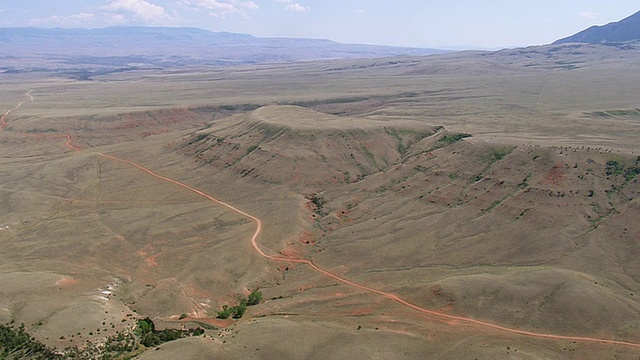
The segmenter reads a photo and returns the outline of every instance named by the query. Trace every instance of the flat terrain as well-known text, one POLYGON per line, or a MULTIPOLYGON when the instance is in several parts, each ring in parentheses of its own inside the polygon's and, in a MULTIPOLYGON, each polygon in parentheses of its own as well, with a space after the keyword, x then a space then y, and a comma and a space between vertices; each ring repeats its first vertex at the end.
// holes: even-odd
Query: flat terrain
POLYGON ((638 223, 640 106, 634 89, 640 78, 640 52, 609 47, 571 45, 415 58, 315 62, 298 64, 129 72, 76 82, 50 73, 1 76, 0 104, 6 125, 0 135, 0 322, 21 321, 37 339, 57 348, 98 340, 132 326, 135 318, 149 316, 162 326, 208 324, 206 337, 179 340, 142 354, 140 358, 402 358, 638 358, 640 354, 640 227, 638 223), (216 320, 216 311, 258 287, 266 298, 239 320, 216 320), (248 217, 181 186, 177 182, 199 190, 246 213, 248 217), (255 218, 262 222, 256 248, 250 242, 256 228, 255 218), (146 170, 102 154, 134 162, 146 170))

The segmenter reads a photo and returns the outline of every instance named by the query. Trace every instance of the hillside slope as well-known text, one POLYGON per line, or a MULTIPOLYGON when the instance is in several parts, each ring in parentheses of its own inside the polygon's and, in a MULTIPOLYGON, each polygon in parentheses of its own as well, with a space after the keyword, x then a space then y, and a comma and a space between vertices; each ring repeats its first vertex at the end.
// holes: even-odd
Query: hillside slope
POLYGON ((595 44, 618 43, 636 41, 640 41, 640 12, 638 12, 618 22, 614 22, 601 26, 593 26, 571 36, 555 41, 554 44, 573 43, 588 43, 595 44))
MULTIPOLYGON (((640 306, 635 298, 640 289, 637 243, 640 230, 632 219, 638 209, 640 160, 593 149, 487 145, 464 135, 426 129, 421 133, 400 123, 397 127, 359 126, 357 119, 333 117, 296 107, 265 107, 247 115, 223 120, 173 145, 179 152, 224 176, 243 176, 247 184, 284 186, 306 197, 306 240, 271 244, 275 250, 284 254, 303 254, 320 266, 337 271, 350 279, 399 294, 415 304, 511 326, 563 334, 620 336, 630 341, 638 335, 640 306), (396 134, 406 135, 401 141, 396 134)), ((293 298, 285 306, 291 311, 308 312, 305 301, 293 298)))
POLYGON ((180 153, 190 156, 195 156, 198 161, 223 169, 230 169, 238 175, 277 185, 290 183, 294 188, 307 187, 315 188, 333 184, 340 184, 357 182, 372 174, 388 168, 399 161, 411 145, 436 133, 432 127, 406 122, 400 127, 388 122, 333 116, 297 106, 267 106, 246 114, 215 122, 208 128, 198 131, 174 145, 180 153))

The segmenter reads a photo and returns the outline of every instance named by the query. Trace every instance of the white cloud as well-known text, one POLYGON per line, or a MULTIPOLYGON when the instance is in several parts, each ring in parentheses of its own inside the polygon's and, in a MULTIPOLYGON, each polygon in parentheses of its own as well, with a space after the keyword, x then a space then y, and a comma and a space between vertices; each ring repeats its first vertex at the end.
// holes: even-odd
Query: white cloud
POLYGON ((121 14, 114 14, 107 19, 107 20, 109 24, 121 24, 126 22, 127 20, 125 16, 121 14))
POLYGON ((66 27, 67 26, 86 26, 91 24, 91 20, 93 20, 96 16, 95 14, 87 13, 76 13, 78 14, 67 15, 69 16, 54 15, 50 17, 46 18, 38 18, 29 20, 29 24, 33 26, 49 26, 53 25, 66 27))
POLYGON ((86 12, 82 12, 70 15, 55 15, 47 18, 33 19, 30 20, 30 25, 36 26, 88 27, 105 26, 127 24, 140 22, 150 24, 160 24, 170 22, 172 19, 165 11, 163 7, 156 5, 146 0, 108 0, 106 5, 99 7, 97 12, 93 13, 86 12))
POLYGON ((252 10, 258 10, 259 8, 259 7, 255 2, 251 1, 246 1, 241 3, 241 6, 244 8, 252 10))
POLYGON ((284 4, 289 4, 284 7, 286 11, 297 12, 306 12, 310 10, 310 7, 299 4, 301 3, 293 2, 296 0, 275 0, 275 3, 276 2, 284 4))
POLYGON ((215 11, 233 11, 236 7, 230 3, 213 0, 188 0, 182 2, 188 6, 215 11))
POLYGON ((196 9, 209 11, 209 15, 217 17, 221 17, 229 13, 238 13, 245 16, 247 10, 258 10, 259 6, 253 1, 229 0, 182 0, 177 3, 196 9))
POLYGON ((350 11, 352 14, 361 15, 365 13, 365 11, 361 9, 356 9, 358 10, 354 10, 350 11))
POLYGON ((598 13, 586 11, 584 11, 580 13, 580 16, 584 18, 591 19, 597 18, 599 15, 598 13))
POLYGON ((86 20, 91 19, 95 17, 95 14, 87 13, 77 13, 79 14, 74 14, 67 17, 68 19, 73 20, 86 20))
POLYGON ((163 7, 150 3, 145 0, 113 0, 108 4, 100 9, 111 12, 123 13, 128 13, 138 18, 149 21, 156 22, 169 19, 163 7))
POLYGON ((300 3, 292 3, 294 4, 287 5, 285 8, 286 10, 294 12, 305 12, 309 10, 309 8, 299 4, 300 3))

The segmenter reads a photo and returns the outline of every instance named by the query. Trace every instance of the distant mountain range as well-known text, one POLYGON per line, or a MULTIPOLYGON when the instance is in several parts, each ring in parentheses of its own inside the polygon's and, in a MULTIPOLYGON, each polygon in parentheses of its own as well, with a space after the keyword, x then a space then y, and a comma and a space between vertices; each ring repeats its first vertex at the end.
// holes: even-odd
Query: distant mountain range
POLYGON ((5 70, 22 71, 26 65, 32 69, 45 61, 54 61, 64 68, 64 64, 83 65, 139 67, 158 67, 200 65, 227 65, 303 61, 327 59, 370 58, 393 56, 416 56, 443 53, 447 51, 431 49, 349 44, 343 44, 327 40, 288 38, 261 38, 248 35, 223 32, 214 32, 193 28, 146 27, 110 27, 98 29, 86 29, 0 28, 0 67, 5 70), (12 59, 21 59, 17 63, 8 67, 8 63, 12 59))
MULTIPOLYGON (((292 38, 262 38, 244 34, 216 32, 193 28, 149 27, 110 27, 97 29, 32 28, 0 28, 0 73, 46 72, 77 79, 90 79, 94 76, 126 71, 191 66, 218 66, 274 63, 334 59, 356 59, 405 56, 422 56, 451 52, 444 50, 339 43, 328 40, 292 38)), ((574 43, 615 44, 635 42, 640 45, 640 12, 619 21, 602 26, 593 26, 572 36, 558 40, 552 44, 574 43)))
POLYGON ((640 41, 640 12, 638 12, 618 22, 613 22, 603 26, 593 26, 574 35, 556 41, 552 44, 575 43, 607 44, 640 41))

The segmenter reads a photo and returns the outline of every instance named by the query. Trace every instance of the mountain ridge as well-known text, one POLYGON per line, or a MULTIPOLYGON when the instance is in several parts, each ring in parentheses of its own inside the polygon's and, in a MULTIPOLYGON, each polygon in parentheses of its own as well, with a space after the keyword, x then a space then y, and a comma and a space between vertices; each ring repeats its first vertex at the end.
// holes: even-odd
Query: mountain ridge
POLYGON ((640 10, 632 15, 625 18, 617 22, 612 22, 601 26, 595 25, 590 27, 571 36, 557 40, 552 44, 577 43, 606 44, 640 41, 640 10))
MULTIPOLYGON (((250 35, 225 32, 214 32, 202 29, 186 27, 132 27, 111 27, 92 29, 76 28, 0 28, 0 59, 6 59, 12 56, 34 60, 61 60, 68 64, 104 65, 104 61, 98 62, 95 58, 107 59, 117 57, 137 57, 136 62, 158 67, 190 65, 225 65, 274 63, 331 59, 372 58, 394 56, 417 56, 444 53, 448 51, 442 50, 355 44, 344 44, 324 39, 284 38, 263 38, 250 35)), ((109 65, 124 66, 132 61, 111 61, 109 65)))

